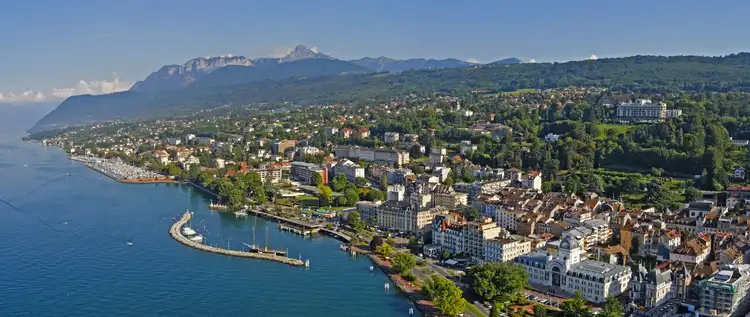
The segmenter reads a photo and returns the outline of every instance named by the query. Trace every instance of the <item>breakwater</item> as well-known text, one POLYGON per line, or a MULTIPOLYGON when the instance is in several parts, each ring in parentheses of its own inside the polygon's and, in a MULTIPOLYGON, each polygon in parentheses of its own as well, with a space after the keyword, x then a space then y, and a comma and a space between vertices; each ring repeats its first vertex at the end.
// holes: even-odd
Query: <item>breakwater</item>
POLYGON ((275 255, 271 254, 246 252, 219 248, 205 245, 191 240, 187 238, 181 233, 181 228, 192 218, 192 213, 186 212, 178 221, 173 224, 169 231, 170 235, 176 240, 185 245, 203 251, 237 257, 251 258, 274 261, 295 266, 304 266, 306 263, 298 259, 275 255))

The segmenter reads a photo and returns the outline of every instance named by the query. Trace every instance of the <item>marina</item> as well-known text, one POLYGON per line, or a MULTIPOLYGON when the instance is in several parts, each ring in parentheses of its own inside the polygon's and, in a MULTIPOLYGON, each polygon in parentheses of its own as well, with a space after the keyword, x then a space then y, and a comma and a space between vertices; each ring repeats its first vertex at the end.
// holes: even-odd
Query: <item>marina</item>
POLYGON ((187 210, 178 221, 173 224, 169 231, 170 235, 176 240, 181 243, 192 248, 208 252, 226 255, 236 257, 250 258, 274 261, 295 266, 302 266, 309 267, 309 261, 304 261, 279 255, 275 253, 255 252, 247 252, 232 250, 209 246, 200 243, 192 238, 185 237, 181 230, 185 224, 189 222, 192 217, 192 213, 187 210))
POLYGON ((84 163, 84 165, 94 170, 119 182, 128 183, 173 183, 174 181, 163 175, 149 171, 145 169, 125 163, 120 158, 106 159, 83 156, 71 156, 70 159, 76 161, 84 163))

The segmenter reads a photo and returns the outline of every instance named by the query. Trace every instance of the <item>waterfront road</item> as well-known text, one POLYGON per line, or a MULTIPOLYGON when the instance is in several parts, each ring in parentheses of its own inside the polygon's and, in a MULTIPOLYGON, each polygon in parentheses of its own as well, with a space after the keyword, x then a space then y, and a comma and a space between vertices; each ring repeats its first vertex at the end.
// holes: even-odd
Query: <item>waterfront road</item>
POLYGON ((433 260, 429 259, 425 259, 429 266, 421 267, 416 267, 411 271, 419 280, 423 282, 430 278, 432 274, 437 274, 454 282, 457 286, 463 290, 464 296, 470 304, 474 306, 479 311, 485 315, 477 315, 471 310, 467 310, 466 315, 469 316, 480 317, 489 316, 490 312, 487 307, 479 303, 474 303, 477 299, 466 296, 470 293, 469 286, 456 280, 455 276, 449 274, 448 270, 440 266, 433 260))

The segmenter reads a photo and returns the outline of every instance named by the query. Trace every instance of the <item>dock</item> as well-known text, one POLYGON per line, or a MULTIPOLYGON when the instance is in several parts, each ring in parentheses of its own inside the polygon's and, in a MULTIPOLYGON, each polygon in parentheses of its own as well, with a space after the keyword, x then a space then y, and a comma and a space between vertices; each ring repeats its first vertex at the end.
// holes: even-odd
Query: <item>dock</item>
POLYGON ((312 235, 314 230, 297 227, 293 225, 289 225, 279 224, 278 228, 282 231, 288 231, 297 234, 305 236, 312 235))
POLYGON ((231 250, 209 246, 191 240, 185 237, 181 232, 182 227, 192 218, 192 212, 186 212, 179 220, 172 225, 169 231, 170 235, 176 240, 181 243, 192 248, 212 253, 221 254, 229 256, 249 258, 274 261, 295 266, 306 266, 306 263, 301 260, 272 254, 247 252, 241 251, 231 250))
POLYGON ((311 235, 317 233, 323 226, 321 224, 281 217, 257 210, 251 208, 246 211, 249 213, 253 213, 263 218, 276 221, 280 224, 289 227, 300 230, 309 231, 311 235))

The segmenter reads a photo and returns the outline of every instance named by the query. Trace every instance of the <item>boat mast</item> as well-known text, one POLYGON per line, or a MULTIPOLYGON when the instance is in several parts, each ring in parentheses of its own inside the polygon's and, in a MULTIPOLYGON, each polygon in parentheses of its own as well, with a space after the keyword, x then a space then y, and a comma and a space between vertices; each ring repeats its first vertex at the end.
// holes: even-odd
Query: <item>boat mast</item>
POLYGON ((265 249, 267 252, 268 248, 268 235, 269 229, 267 225, 266 227, 266 240, 265 249))
POLYGON ((257 215, 256 213, 255 221, 253 225, 252 232, 252 239, 253 239, 252 243, 252 247, 254 248, 256 247, 255 238, 255 232, 257 220, 257 215))

